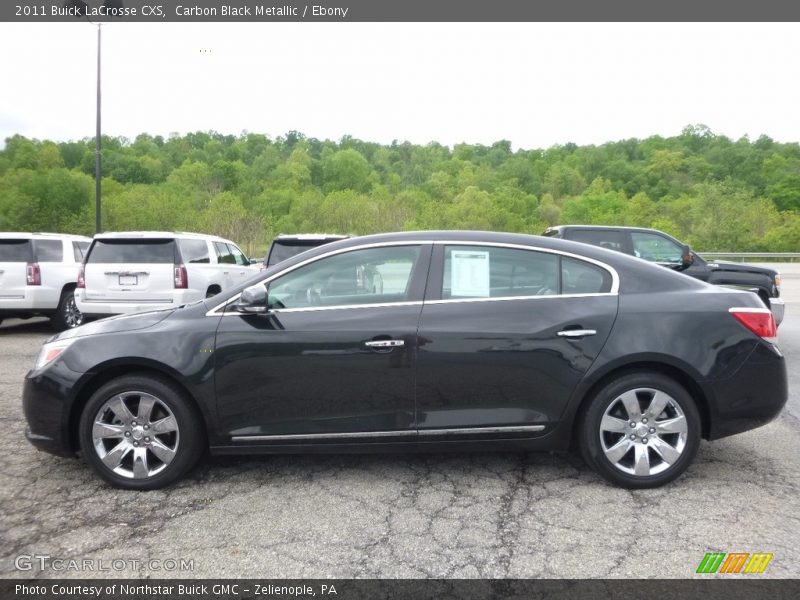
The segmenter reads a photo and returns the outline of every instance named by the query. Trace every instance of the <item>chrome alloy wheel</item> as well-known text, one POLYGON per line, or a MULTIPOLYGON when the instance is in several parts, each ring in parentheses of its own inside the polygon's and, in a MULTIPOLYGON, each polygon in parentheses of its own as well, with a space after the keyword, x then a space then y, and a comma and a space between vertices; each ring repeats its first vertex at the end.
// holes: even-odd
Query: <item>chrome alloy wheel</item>
POLYGON ((92 428, 92 440, 95 452, 107 468, 118 475, 128 478, 141 479, 152 477, 163 471, 175 457, 179 442, 179 429, 174 415, 164 402, 151 394, 135 391, 131 391, 115 395, 104 403, 96 414, 92 428))
POLYGON ((670 468, 680 457, 686 445, 688 434, 687 420, 683 411, 674 398, 662 391, 649 388, 636 388, 623 393, 610 403, 601 420, 599 431, 602 450, 609 461, 615 468, 627 474, 644 477, 662 473, 670 468))
POLYGON ((64 322, 68 328, 73 328, 81 325, 84 319, 83 315, 79 310, 74 299, 74 295, 71 294, 64 305, 63 314, 63 318, 64 322))

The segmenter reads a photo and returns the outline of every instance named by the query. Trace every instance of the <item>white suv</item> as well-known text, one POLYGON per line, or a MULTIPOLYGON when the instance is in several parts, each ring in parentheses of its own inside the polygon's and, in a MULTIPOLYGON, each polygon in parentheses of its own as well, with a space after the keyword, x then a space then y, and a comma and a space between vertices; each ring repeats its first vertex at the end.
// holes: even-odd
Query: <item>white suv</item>
POLYGON ((234 242, 218 237, 192 233, 142 232, 116 232, 96 235, 88 251, 79 275, 75 297, 78 308, 88 317, 97 317, 177 306, 209 297, 238 284, 254 274, 249 265, 249 261, 234 242))
POLYGON ((74 295, 79 269, 91 239, 86 237, 62 234, 38 233, 0 233, 0 322, 5 318, 17 317, 26 318, 36 315, 48 316, 56 329, 61 330, 78 326, 84 321, 75 304, 74 295))

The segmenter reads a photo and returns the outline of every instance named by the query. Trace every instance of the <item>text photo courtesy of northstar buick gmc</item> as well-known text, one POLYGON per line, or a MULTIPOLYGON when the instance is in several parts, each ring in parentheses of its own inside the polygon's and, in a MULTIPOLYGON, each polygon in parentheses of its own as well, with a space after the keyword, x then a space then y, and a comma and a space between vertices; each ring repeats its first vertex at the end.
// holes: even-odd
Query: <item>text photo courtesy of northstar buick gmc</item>
POLYGON ((111 485, 134 489, 162 488, 185 474, 209 450, 218 454, 446 450, 579 451, 588 464, 611 483, 628 488, 658 487, 675 479, 690 466, 701 439, 714 440, 761 426, 778 416, 787 399, 787 377, 773 316, 756 294, 705 283, 622 253, 561 239, 504 233, 452 231, 385 234, 334 241, 292 257, 213 297, 183 306, 100 320, 58 334, 45 343, 24 383, 23 402, 29 441, 42 450, 67 457, 79 454, 111 485))

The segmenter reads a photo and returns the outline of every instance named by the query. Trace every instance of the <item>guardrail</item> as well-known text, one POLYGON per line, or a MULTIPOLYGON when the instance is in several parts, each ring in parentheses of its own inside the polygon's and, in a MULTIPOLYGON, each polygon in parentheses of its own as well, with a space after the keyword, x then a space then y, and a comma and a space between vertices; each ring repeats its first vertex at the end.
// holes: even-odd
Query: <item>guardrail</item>
POLYGON ((800 260, 800 252, 779 252, 775 253, 763 252, 698 252, 696 253, 705 258, 721 258, 738 259, 742 262, 751 261, 755 259, 766 259, 765 262, 781 262, 785 261, 792 262, 796 260, 800 260))

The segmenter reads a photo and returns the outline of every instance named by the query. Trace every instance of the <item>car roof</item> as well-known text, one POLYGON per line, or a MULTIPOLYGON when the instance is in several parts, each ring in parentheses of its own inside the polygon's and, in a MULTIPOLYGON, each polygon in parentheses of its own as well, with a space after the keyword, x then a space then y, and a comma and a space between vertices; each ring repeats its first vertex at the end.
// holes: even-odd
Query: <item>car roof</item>
POLYGON ((230 240, 218 236, 188 232, 145 231, 124 231, 120 232, 106 232, 94 235, 95 239, 161 239, 165 238, 196 239, 201 239, 231 243, 235 243, 230 240))
POLYGON ((72 234, 66 234, 42 232, 0 232, 0 239, 18 239, 61 238, 79 241, 85 241, 90 242, 92 238, 84 236, 72 234))
POLYGON ((566 225, 559 225, 548 227, 545 231, 551 231, 567 229, 609 230, 613 229, 617 230, 644 231, 658 231, 651 228, 636 227, 630 226, 604 225, 591 225, 570 224, 566 225))

